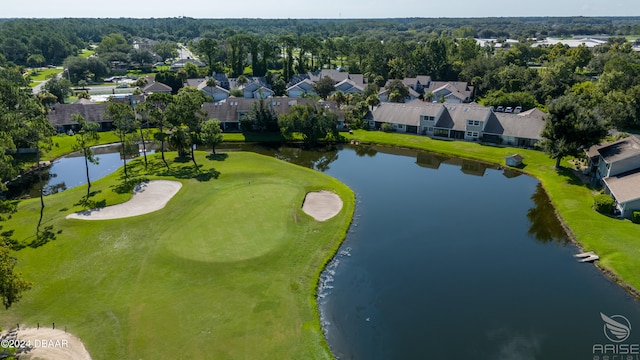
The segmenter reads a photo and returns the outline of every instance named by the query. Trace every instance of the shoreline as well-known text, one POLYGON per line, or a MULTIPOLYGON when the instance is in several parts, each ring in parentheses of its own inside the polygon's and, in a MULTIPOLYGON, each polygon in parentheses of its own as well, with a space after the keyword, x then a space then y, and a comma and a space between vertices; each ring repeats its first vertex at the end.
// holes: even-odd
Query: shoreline
MULTIPOLYGON (((566 221, 558 209, 556 201, 549 191, 547 184, 538 176, 525 168, 516 168, 507 166, 488 159, 480 154, 463 153, 461 150, 453 149, 449 152, 429 148, 427 143, 422 144, 424 147, 417 146, 398 145, 390 143, 373 141, 368 139, 364 139, 356 134, 351 136, 358 141, 362 145, 370 145, 395 148, 402 148, 423 151, 477 161, 505 168, 509 168, 535 178, 542 186, 545 192, 551 201, 554 208, 554 214, 562 226, 570 241, 582 251, 588 246, 580 241, 566 221)), ((635 300, 640 301, 640 291, 623 279, 611 269, 599 263, 601 260, 594 262, 594 266, 608 279, 620 287, 635 300)), ((400 135, 423 140, 434 141, 438 140, 427 137, 413 136, 410 134, 393 134, 387 134, 391 137, 400 135)), ((454 141, 450 143, 462 143, 466 144, 468 142, 454 141)), ((468 143, 482 146, 487 146, 477 143, 468 143)), ((499 147, 502 149, 513 149, 509 147, 499 147)), ((538 151, 536 150, 522 149, 529 151, 538 151)), ((570 168, 563 167, 564 169, 573 170, 570 168)), ((367 129, 362 131, 369 132, 367 129)))

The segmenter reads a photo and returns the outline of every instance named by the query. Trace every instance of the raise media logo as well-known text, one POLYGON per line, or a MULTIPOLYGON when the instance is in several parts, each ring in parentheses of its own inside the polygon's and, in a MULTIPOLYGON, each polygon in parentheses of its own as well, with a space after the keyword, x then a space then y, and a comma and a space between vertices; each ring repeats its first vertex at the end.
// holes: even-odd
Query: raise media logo
POLYGON ((606 338, 615 343, 619 343, 627 340, 630 335, 631 331, 631 325, 628 319, 621 315, 614 315, 610 317, 600 312, 601 317, 604 322, 604 331, 606 338))

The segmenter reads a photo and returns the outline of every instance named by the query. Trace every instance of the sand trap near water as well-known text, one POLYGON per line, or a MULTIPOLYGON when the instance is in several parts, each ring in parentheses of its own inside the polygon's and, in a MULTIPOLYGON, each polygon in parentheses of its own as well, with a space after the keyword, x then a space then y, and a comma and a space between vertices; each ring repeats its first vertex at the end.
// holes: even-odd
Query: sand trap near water
POLYGON ((19 340, 19 345, 30 345, 31 349, 23 349, 19 354, 21 359, 76 360, 92 360, 90 355, 79 338, 62 330, 43 328, 38 329, 34 328, 25 328, 17 331, 13 330, 10 332, 5 331, 1 333, 3 341, 10 340, 19 340))
POLYGON ((305 196, 302 208, 303 211, 318 221, 325 221, 334 217, 340 212, 343 206, 343 201, 339 196, 332 192, 323 190, 324 191, 310 192, 305 196))
POLYGON ((67 215, 66 219, 101 220, 118 219, 141 215, 153 212, 164 208, 168 202, 182 187, 182 183, 177 181, 155 180, 139 184, 134 190, 134 193, 131 199, 124 203, 107 207, 88 210, 67 215))

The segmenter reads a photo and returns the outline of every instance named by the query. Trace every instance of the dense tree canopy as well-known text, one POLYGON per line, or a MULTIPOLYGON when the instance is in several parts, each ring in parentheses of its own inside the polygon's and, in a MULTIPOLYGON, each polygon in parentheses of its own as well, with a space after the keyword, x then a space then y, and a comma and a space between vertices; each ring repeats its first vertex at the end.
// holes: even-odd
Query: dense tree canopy
POLYGON ((337 139, 337 114, 327 111, 324 107, 320 107, 315 105, 306 104, 304 105, 294 105, 287 114, 280 116, 278 121, 282 134, 286 137, 291 137, 294 133, 298 133, 302 136, 305 143, 310 144, 314 144, 319 140, 328 136, 332 136, 337 139))
POLYGON ((560 162, 563 157, 570 156, 579 156, 586 149, 600 142, 607 132, 607 128, 600 118, 596 116, 592 110, 582 107, 578 98, 574 95, 566 95, 550 102, 548 106, 549 114, 547 118, 541 135, 543 138, 541 145, 544 150, 551 158, 556 160, 556 167, 560 167, 560 162))

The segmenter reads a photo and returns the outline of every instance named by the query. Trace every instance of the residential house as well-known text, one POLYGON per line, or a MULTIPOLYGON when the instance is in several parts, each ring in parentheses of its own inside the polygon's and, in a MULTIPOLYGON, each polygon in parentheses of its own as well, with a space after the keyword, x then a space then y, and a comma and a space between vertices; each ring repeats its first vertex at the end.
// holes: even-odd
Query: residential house
MULTIPOLYGON (((390 95, 391 95, 388 89, 387 90, 387 86, 391 80, 389 80, 385 86, 379 89, 378 97, 379 97, 381 102, 389 102, 390 100, 390 95)), ((411 87, 410 87, 405 84, 405 87, 407 87, 409 94, 404 100, 404 102, 409 102, 419 98, 422 95, 419 93, 411 87)))
POLYGON ((605 193, 610 194, 614 197, 617 209, 622 217, 631 217, 633 210, 640 210, 640 139, 636 136, 630 136, 609 144, 596 145, 586 152, 590 159, 592 173, 596 183, 601 183, 604 187, 605 193))
POLYGON ((173 89, 169 86, 163 83, 157 82, 153 82, 144 87, 143 91, 145 94, 160 93, 166 93, 171 94, 172 90, 173 89))
POLYGON ((102 103, 80 102, 72 104, 56 104, 50 109, 47 115, 48 119, 56 130, 61 133, 67 132, 70 130, 75 131, 79 130, 79 126, 76 121, 72 121, 72 115, 77 114, 81 115, 86 121, 100 124, 99 131, 107 131, 112 129, 113 120, 104 117, 108 103, 102 103))
POLYGON ((270 86, 267 82, 265 77, 247 77, 246 82, 244 83, 239 83, 236 78, 228 79, 230 88, 232 89, 236 88, 242 90, 244 98, 265 98, 273 96, 274 94, 273 90, 271 90, 270 86))
POLYGON ((367 82, 363 74, 351 74, 347 72, 343 72, 333 69, 323 69, 323 70, 306 74, 299 74, 293 77, 287 89, 287 93, 289 97, 301 97, 305 95, 316 95, 314 88, 315 83, 322 78, 327 77, 331 78, 334 82, 337 91, 340 91, 346 94, 359 93, 363 93, 366 86, 367 82))
POLYGON ((194 87, 200 90, 213 99, 215 103, 226 99, 230 96, 230 92, 226 89, 218 85, 214 86, 207 86, 207 78, 197 78, 195 79, 187 79, 186 84, 187 86, 194 87))
POLYGON ((287 88, 286 91, 289 97, 297 98, 302 97, 305 95, 317 95, 314 89, 315 83, 308 79, 305 79, 287 88))
POLYGON ((244 98, 266 98, 274 96, 274 91, 268 87, 257 82, 252 82, 247 84, 240 88, 243 92, 244 98))
POLYGON ((390 123, 396 131, 417 134, 421 134, 437 138, 443 138, 485 142, 526 147, 532 147, 541 139, 540 135, 544 124, 544 113, 537 111, 526 112, 518 114, 508 114, 496 113, 490 108, 472 104, 460 104, 432 103, 415 100, 408 103, 382 103, 374 109, 369 120, 369 127, 380 128, 383 123, 390 123))
MULTIPOLYGON (((434 81, 428 76, 418 76, 414 78, 406 78, 402 79, 402 83, 409 89, 409 95, 404 102, 409 102, 415 99, 427 97, 429 101, 437 101, 449 103, 470 103, 474 88, 466 82, 454 82, 434 81)), ((380 102, 389 102, 389 94, 385 84, 385 87, 381 88, 379 94, 380 102)))
MULTIPOLYGON (((255 102, 260 100, 257 98, 235 98, 231 97, 223 101, 214 103, 210 102, 203 104, 203 111, 207 114, 205 118, 209 119, 214 118, 220 121, 223 131, 236 131, 240 130, 240 121, 244 115, 248 113, 255 102)), ((314 103, 314 99, 305 98, 277 97, 264 100, 268 102, 277 115, 286 114, 292 106, 299 104, 310 103, 314 103)))
POLYGON ((456 81, 454 82, 430 81, 428 86, 423 88, 423 94, 432 93, 432 101, 439 101, 443 100, 448 103, 466 103, 470 102, 474 87, 465 82, 456 81))
POLYGON ((616 208, 621 217, 631 218, 634 211, 640 211, 640 168, 638 168, 629 172, 611 176, 603 179, 606 193, 612 195, 615 200, 616 208))

